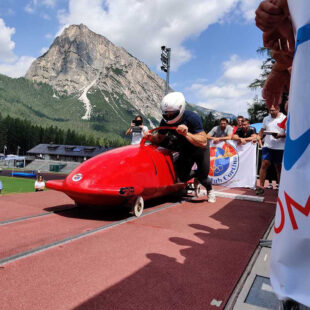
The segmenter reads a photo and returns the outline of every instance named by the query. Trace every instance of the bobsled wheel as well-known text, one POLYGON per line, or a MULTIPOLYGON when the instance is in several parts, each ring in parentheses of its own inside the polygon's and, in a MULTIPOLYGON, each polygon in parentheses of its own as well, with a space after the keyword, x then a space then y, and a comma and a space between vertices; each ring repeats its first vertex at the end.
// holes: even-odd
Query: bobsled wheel
POLYGON ((195 186, 194 192, 196 197, 201 197, 203 194, 202 188, 201 184, 199 184, 195 186))
POLYGON ((144 201, 142 197, 140 196, 138 196, 134 201, 132 208, 130 213, 137 217, 141 216, 142 213, 144 208, 144 201))

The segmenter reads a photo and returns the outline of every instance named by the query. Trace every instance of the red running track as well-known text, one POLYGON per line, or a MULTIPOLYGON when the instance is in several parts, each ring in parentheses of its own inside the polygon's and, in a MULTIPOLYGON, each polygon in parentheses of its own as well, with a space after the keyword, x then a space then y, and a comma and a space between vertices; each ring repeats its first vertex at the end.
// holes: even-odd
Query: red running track
MULTIPOLYGON (((216 204, 209 204, 203 200, 188 202, 172 206, 149 215, 110 228, 85 237, 3 265, 0 269, 0 301, 1 309, 160 309, 223 309, 237 282, 274 215, 276 205, 269 203, 259 203, 218 198, 216 204), (210 306, 213 299, 222 302, 220 307, 210 306)), ((47 231, 61 234, 56 239, 63 237, 67 229, 71 234, 89 227, 93 227, 105 221, 112 222, 123 217, 121 210, 111 211, 109 218, 105 218, 102 212, 92 210, 84 211, 77 214, 51 214, 41 218, 43 222, 38 226, 38 219, 31 219, 21 223, 14 223, 2 226, 14 228, 18 237, 7 238, 4 244, 7 250, 18 252, 21 243, 30 248, 44 235, 42 243, 49 242, 51 237, 47 231), (22 223, 27 226, 20 227, 22 223)), ((37 207, 38 212, 56 206, 67 205, 68 201, 64 202, 65 197, 49 190, 48 195, 59 201, 43 208, 37 207)), ((39 198, 38 193, 32 193, 33 203, 39 198)), ((3 198, 0 197, 0 214, 2 218, 3 198)), ((19 207, 16 216, 21 215, 19 207)))

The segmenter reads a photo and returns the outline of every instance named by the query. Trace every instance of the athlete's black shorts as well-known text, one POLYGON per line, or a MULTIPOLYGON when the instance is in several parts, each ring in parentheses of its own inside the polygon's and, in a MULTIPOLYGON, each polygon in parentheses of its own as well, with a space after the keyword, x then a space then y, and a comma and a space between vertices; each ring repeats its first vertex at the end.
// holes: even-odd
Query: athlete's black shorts
POLYGON ((176 162, 176 168, 179 179, 183 182, 190 180, 194 176, 191 172, 192 168, 195 162, 197 165, 197 169, 195 173, 194 177, 196 177, 199 181, 208 191, 212 189, 212 185, 211 181, 208 177, 210 166, 210 158, 209 145, 205 148, 198 148, 200 147, 191 148, 190 152, 181 151, 179 156, 176 162))

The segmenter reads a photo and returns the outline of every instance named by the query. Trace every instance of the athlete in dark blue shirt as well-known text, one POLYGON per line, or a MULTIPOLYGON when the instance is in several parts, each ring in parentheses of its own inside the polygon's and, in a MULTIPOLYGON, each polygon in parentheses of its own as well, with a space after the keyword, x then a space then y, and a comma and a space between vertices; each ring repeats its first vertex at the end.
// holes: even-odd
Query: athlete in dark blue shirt
MULTIPOLYGON (((164 97, 161 103, 161 107, 163 118, 160 124, 162 126, 176 127, 176 131, 177 135, 180 154, 176 162, 176 170, 180 181, 185 182, 193 177, 192 168, 195 162, 197 166, 197 169, 194 176, 198 179, 201 184, 207 189, 209 202, 215 202, 216 200, 212 187, 211 181, 208 177, 210 164, 210 158, 209 147, 207 141, 207 137, 202 124, 201 118, 195 113, 191 111, 185 111, 185 99, 182 93, 177 92, 173 92, 164 97)), ((168 130, 161 130, 155 135, 147 134, 146 138, 153 143, 159 144, 165 140, 168 130)))

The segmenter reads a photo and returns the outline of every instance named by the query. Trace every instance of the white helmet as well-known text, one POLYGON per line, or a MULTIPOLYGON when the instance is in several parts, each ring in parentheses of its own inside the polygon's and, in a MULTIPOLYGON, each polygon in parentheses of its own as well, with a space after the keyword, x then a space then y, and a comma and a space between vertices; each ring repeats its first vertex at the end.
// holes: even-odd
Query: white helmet
POLYGON ((161 106, 162 115, 164 119, 167 124, 173 124, 179 122, 182 117, 184 113, 186 104, 184 95, 180 92, 172 92, 168 94, 162 99, 161 106))

